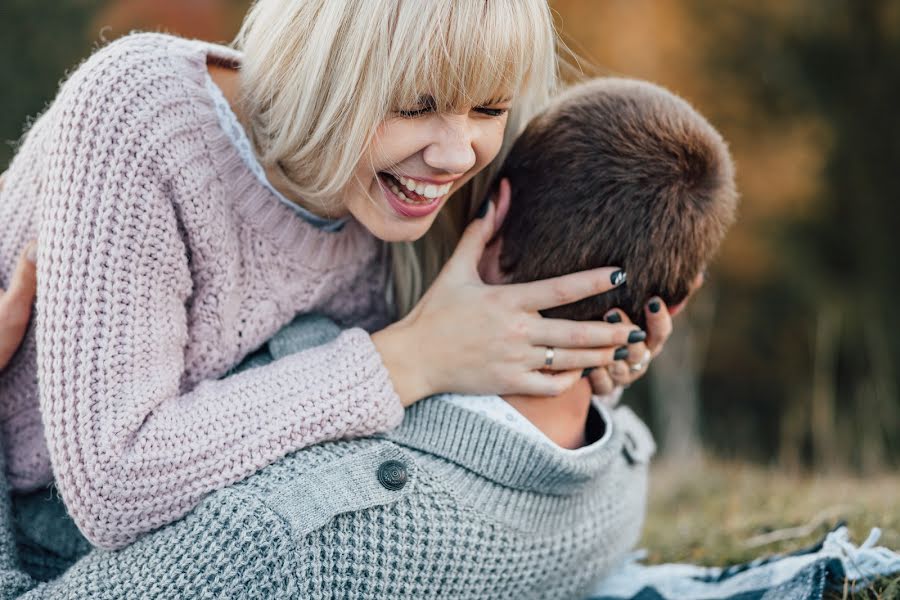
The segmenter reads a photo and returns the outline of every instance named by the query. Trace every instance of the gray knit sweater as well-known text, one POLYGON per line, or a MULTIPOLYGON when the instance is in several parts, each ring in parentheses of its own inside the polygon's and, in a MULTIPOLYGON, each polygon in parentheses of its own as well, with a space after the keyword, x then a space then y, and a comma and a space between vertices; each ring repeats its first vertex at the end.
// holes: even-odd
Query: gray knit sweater
MULTIPOLYGON (((577 598, 637 541, 645 508, 647 463, 654 450, 652 436, 627 407, 615 409, 606 440, 583 453, 564 453, 473 412, 434 398, 413 405, 399 429, 375 438, 328 443, 295 452, 244 481, 212 494, 186 517, 117 552, 94 550, 54 581, 36 586, 18 570, 11 533, 7 526, 0 537, 2 598, 23 597, 86 598, 577 598)), ((4 502, 2 516, 8 525, 8 505, 4 502)), ((287 340, 285 352, 299 340, 287 340)))

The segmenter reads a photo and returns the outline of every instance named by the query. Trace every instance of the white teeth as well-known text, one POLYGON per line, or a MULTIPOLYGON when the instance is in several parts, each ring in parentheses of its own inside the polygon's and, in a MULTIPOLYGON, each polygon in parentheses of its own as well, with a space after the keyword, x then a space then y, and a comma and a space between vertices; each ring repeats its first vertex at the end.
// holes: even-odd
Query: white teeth
POLYGON ((391 183, 389 186, 392 192, 398 197, 405 202, 411 204, 416 204, 416 202, 407 197, 398 187, 391 183))
POLYGON ((432 199, 446 195, 452 187, 452 182, 441 185, 430 184, 398 175, 397 179, 401 184, 405 188, 427 198, 432 199))

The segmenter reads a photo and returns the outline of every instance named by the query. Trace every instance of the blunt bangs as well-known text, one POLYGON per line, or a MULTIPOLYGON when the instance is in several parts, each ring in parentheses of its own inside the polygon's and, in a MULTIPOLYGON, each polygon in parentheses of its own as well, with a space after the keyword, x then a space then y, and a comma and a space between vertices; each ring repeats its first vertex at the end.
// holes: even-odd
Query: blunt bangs
POLYGON ((555 40, 552 35, 551 17, 545 3, 525 2, 521 0, 473 0, 437 1, 405 0, 398 4, 389 50, 389 77, 390 83, 388 111, 415 107, 425 98, 432 98, 437 111, 463 112, 471 107, 507 98, 515 98, 528 83, 534 70, 546 71, 545 57, 553 56, 555 40))

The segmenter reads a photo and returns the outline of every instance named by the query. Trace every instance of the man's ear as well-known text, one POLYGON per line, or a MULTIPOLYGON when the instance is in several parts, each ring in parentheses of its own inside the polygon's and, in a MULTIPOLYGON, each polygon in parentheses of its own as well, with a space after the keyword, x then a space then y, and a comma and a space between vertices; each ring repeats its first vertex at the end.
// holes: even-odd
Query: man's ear
POLYGON ((700 272, 695 278, 691 284, 689 292, 687 297, 677 304, 668 308, 670 316, 674 317, 683 310, 691 296, 702 287, 705 280, 704 272, 700 272))
POLYGON ((508 213, 511 199, 511 191, 509 183, 507 179, 502 179, 500 183, 499 188, 493 199, 496 209, 494 229, 491 239, 495 238, 503 223, 508 213))
POLYGON ((491 240, 485 248, 478 265, 478 271, 481 278, 484 283, 492 285, 499 285, 505 283, 505 275, 501 272, 499 264, 502 247, 502 238, 498 236, 491 240))

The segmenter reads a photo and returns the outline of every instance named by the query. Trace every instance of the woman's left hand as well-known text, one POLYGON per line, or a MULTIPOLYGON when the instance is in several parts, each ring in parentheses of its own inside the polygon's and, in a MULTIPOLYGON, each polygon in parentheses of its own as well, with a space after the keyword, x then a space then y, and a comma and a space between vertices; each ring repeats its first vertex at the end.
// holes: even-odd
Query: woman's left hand
MULTIPOLYGON (((672 330, 672 322, 667 306, 660 298, 653 298, 644 306, 647 337, 645 341, 628 345, 628 357, 624 360, 615 361, 611 366, 593 369, 589 376, 594 393, 603 396, 611 394, 617 387, 626 387, 646 374, 649 364, 661 351, 672 330), (655 313, 651 307, 656 309, 655 313)), ((623 310, 613 309, 604 316, 608 322, 619 322, 630 325, 631 321, 623 310), (617 321, 610 315, 619 315, 617 321)))
POLYGON ((25 333, 30 317, 36 290, 36 274, 34 253, 36 249, 36 243, 32 241, 23 252, 17 264, 8 289, 0 289, 0 371, 6 366, 20 345, 25 333))

